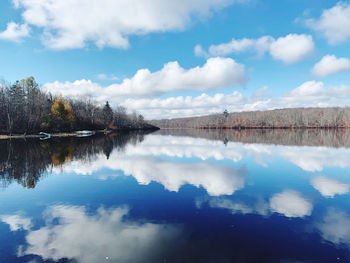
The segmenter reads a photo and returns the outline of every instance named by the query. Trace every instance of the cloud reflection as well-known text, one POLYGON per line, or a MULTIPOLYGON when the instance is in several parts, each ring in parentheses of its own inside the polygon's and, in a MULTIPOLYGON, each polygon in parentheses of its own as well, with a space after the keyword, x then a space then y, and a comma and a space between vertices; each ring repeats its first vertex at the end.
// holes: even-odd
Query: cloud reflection
MULTIPOLYGON (((192 163, 174 162, 168 161, 158 157, 150 156, 132 156, 124 154, 113 153, 107 161, 102 155, 88 166, 82 166, 79 162, 72 162, 63 169, 67 172, 74 172, 80 174, 90 174, 103 168, 107 168, 116 171, 122 170, 125 175, 133 176, 139 184, 147 185, 153 181, 162 184, 168 191, 178 191, 183 185, 188 184, 198 187, 203 187, 209 194, 213 196, 233 194, 237 190, 243 188, 247 172, 245 168, 235 168, 227 166, 210 164, 211 163, 192 163)), ((118 176, 117 174, 109 176, 118 176)))
POLYGON ((335 208, 330 208, 325 215, 320 223, 316 224, 316 228, 320 231, 322 238, 338 245, 341 244, 345 244, 350 247, 350 214, 335 208))
MULTIPOLYGON (((128 145, 123 153, 114 150, 107 161, 104 155, 99 155, 87 165, 84 161, 76 159, 62 166, 63 172, 72 172, 80 174, 92 174, 105 168, 114 171, 122 171, 126 174, 132 176, 141 184, 148 184, 153 181, 162 184, 167 190, 178 191, 183 185, 188 184, 205 188, 210 195, 214 196, 231 194, 244 187, 244 181, 247 173, 244 169, 230 168, 206 162, 201 162, 197 160, 183 161, 178 159, 198 158, 203 161, 212 158, 216 160, 228 159, 238 163, 245 157, 250 157, 265 167, 278 155, 306 171, 314 172, 323 170, 325 166, 343 167, 350 166, 350 150, 342 148, 285 146, 256 144, 230 143, 226 146, 220 141, 214 141, 198 138, 155 135, 149 135, 142 143, 135 145, 128 145)), ((57 173, 62 171, 53 168, 57 173)))
POLYGON ((31 228, 32 224, 31 220, 30 218, 26 218, 20 215, 20 214, 17 214, 13 215, 0 215, 0 220, 4 223, 8 224, 10 228, 11 231, 25 230, 29 230, 31 228))
MULTIPOLYGON (((245 203, 241 201, 236 201, 225 198, 213 198, 208 201, 210 207, 215 208, 220 208, 227 209, 233 214, 257 214, 261 215, 266 216, 270 214, 269 208, 269 204, 262 198, 258 198, 256 202, 252 204, 245 203)), ((197 202, 197 206, 201 206, 201 202, 197 202)))
POLYGON ((266 167, 274 155, 279 155, 286 160, 296 165, 305 171, 314 172, 321 171, 326 167, 338 167, 342 168, 350 166, 350 149, 342 148, 319 147, 309 146, 290 146, 266 144, 254 144, 231 142, 225 145, 220 141, 216 141, 198 138, 171 136, 151 135, 146 137, 143 143, 134 147, 128 147, 126 151, 127 154, 146 156, 152 155, 157 156, 163 155, 171 157, 186 158, 196 157, 202 160, 206 160, 212 158, 216 160, 228 159, 236 162, 240 161, 245 157, 251 157, 258 163, 266 167))
MULTIPOLYGON (((259 197, 255 198, 255 201, 251 202, 236 201, 228 198, 211 198, 202 200, 198 199, 196 202, 197 207, 201 207, 203 203, 208 202, 209 206, 213 208, 220 208, 227 209, 233 214, 256 214, 264 216, 268 216, 275 212, 283 215, 286 217, 302 217, 311 215, 313 207, 312 203, 302 196, 300 193, 293 190, 286 190, 281 193, 278 193, 272 196, 269 201, 265 200, 263 197, 259 197)), ((248 201, 251 198, 247 198, 248 201)))
POLYGON ((323 176, 316 176, 311 179, 311 185, 317 190, 325 197, 332 198, 337 194, 344 194, 348 193, 350 189, 350 185, 342 182, 338 180, 330 178, 323 176))
POLYGON ((80 263, 91 263, 108 261, 109 262, 154 262, 161 253, 179 233, 179 229, 173 225, 134 222, 126 219, 128 212, 128 208, 119 208, 107 210, 103 208, 98 209, 96 214, 89 214, 84 207, 76 206, 62 206, 53 206, 47 209, 44 214, 45 226, 38 229, 29 231, 26 237, 27 245, 23 248, 19 248, 19 256, 30 255, 38 255, 44 260, 51 260, 58 261, 61 259, 70 259, 75 260, 80 263))
POLYGON ((272 211, 282 214, 287 217, 302 217, 311 215, 313 207, 312 203, 302 196, 300 193, 293 190, 286 190, 281 193, 276 194, 270 198, 270 207, 272 211))

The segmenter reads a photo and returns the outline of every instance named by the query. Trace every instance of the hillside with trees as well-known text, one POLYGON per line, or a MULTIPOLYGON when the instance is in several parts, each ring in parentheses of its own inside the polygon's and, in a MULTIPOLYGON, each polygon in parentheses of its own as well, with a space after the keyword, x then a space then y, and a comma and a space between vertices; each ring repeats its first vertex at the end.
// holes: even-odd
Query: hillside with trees
POLYGON ((34 134, 40 132, 69 132, 79 130, 102 130, 106 129, 113 130, 149 129, 156 128, 145 122, 143 116, 135 113, 128 114, 126 108, 122 107, 112 109, 108 101, 104 105, 100 105, 87 98, 72 99, 59 96, 55 96, 41 89, 32 76, 12 84, 0 84, 0 134, 34 134))
POLYGON ((183 118, 156 120, 150 121, 151 124, 161 128, 186 128, 209 129, 257 129, 265 128, 267 129, 282 128, 345 128, 350 127, 350 107, 345 107, 343 108, 337 107, 331 108, 293 108, 264 111, 237 112, 229 113, 225 110, 222 114, 216 114, 207 116, 183 118))

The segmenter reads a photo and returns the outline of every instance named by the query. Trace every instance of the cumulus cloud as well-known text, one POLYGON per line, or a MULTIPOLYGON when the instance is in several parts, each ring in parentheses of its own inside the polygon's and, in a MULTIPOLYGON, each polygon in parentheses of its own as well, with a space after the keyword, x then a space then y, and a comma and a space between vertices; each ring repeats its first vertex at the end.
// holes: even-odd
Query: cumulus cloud
POLYGON ((46 83, 43 88, 53 93, 71 97, 78 96, 92 97, 99 102, 109 101, 115 105, 120 105, 139 112, 149 119, 154 119, 199 116, 214 113, 221 113, 225 109, 231 112, 266 110, 282 108, 309 107, 341 107, 350 105, 350 86, 343 85, 337 86, 326 86, 322 81, 308 81, 279 97, 266 96, 269 88, 258 89, 252 96, 248 97, 237 91, 230 93, 219 93, 211 95, 204 93, 193 96, 183 96, 156 98, 151 98, 159 94, 165 95, 172 91, 191 90, 196 91, 223 88, 237 84, 245 79, 244 66, 228 59, 228 61, 212 62, 210 58, 204 66, 192 68, 188 70, 177 67, 174 73, 165 66, 162 70, 152 73, 145 69, 139 71, 131 78, 124 79, 121 83, 104 86, 91 81, 83 79, 72 82, 58 82, 46 83), (139 77, 145 73, 138 73, 145 70, 147 76, 139 77), (219 65, 218 69, 214 65, 219 65), (238 73, 240 69, 242 74, 238 73))
POLYGON ((343 43, 347 41, 350 37, 350 3, 342 2, 338 2, 336 5, 329 9, 324 10, 320 18, 316 19, 310 19, 306 20, 306 25, 312 29, 320 33, 328 40, 329 44, 333 45, 343 43))
POLYGON ((313 53, 314 48, 314 44, 311 36, 302 34, 303 35, 292 34, 286 35, 288 36, 278 38, 276 41, 271 44, 270 49, 270 53, 273 58, 280 60, 287 64, 294 63, 299 61, 313 53))
POLYGON ((303 34, 290 34, 276 39, 270 36, 264 36, 257 39, 251 39, 247 38, 239 39, 232 39, 230 42, 217 45, 211 45, 207 53, 199 44, 195 48, 195 55, 200 56, 224 56, 250 51, 256 52, 260 56, 261 56, 268 52, 274 59, 282 61, 287 64, 293 63, 297 62, 310 55, 314 50, 314 44, 312 36, 303 34))
POLYGON ((20 0, 13 0, 14 6, 22 10, 22 18, 28 25, 39 28, 43 32, 41 38, 46 46, 52 49, 64 49, 81 48, 85 46, 89 43, 93 43, 100 48, 106 47, 125 48, 129 46, 128 36, 135 35, 142 35, 156 32, 179 31, 184 30, 195 20, 201 20, 207 18, 214 12, 228 6, 234 2, 243 2, 242 0, 238 1, 230 0, 219 0, 215 1, 207 0, 181 0, 176 2, 169 0, 162 1, 154 0, 147 1, 139 0, 130 0, 126 5, 124 0, 76 0, 72 1, 20 0))
POLYGON ((323 82, 315 81, 307 81, 295 89, 287 93, 281 98, 281 102, 289 105, 293 105, 302 107, 302 105, 307 105, 310 107, 311 105, 323 107, 330 106, 347 106, 349 102, 348 103, 348 98, 350 94, 350 86, 343 85, 337 86, 325 86, 323 82))
POLYGON ((152 116, 158 118, 160 117, 165 118, 181 117, 208 114, 222 112, 224 108, 231 110, 236 105, 242 105, 244 99, 242 94, 236 91, 230 94, 224 94, 220 93, 210 96, 204 93, 198 96, 185 96, 171 97, 163 99, 158 98, 154 99, 128 99, 124 102, 122 104, 126 106, 131 110, 140 110, 144 113, 146 117, 151 118, 152 116))
POLYGON ((19 256, 30 255, 38 255, 44 260, 51 260, 58 261, 62 259, 68 259, 78 263, 100 262, 108 260, 110 262, 147 262, 160 261, 156 258, 165 250, 167 246, 179 233, 179 229, 172 225, 148 223, 139 223, 124 219, 130 211, 126 208, 118 208, 107 210, 101 208, 94 214, 88 213, 84 207, 74 206, 61 206, 53 206, 47 209, 44 213, 45 225, 37 230, 30 230, 26 236, 26 244, 19 256))
POLYGON ((11 231, 24 230, 28 230, 32 227, 32 223, 30 218, 26 218, 18 214, 14 214, 16 215, 0 215, 0 220, 5 223, 9 225, 11 231))
POLYGON ((7 29, 1 32, 0 33, 0 39, 16 42, 20 42, 23 38, 29 36, 30 32, 30 29, 28 25, 26 24, 19 24, 12 22, 11 22, 7 24, 7 29))
POLYGON ((344 58, 338 58, 334 55, 326 55, 317 63, 314 66, 311 70, 312 74, 318 77, 326 77, 326 76, 342 72, 350 69, 350 59, 344 58))
POLYGON ((271 45, 275 40, 270 36, 263 36, 262 38, 256 39, 242 38, 244 39, 232 39, 230 42, 217 45, 211 45, 209 48, 209 54, 213 56, 225 56, 234 53, 238 53, 245 52, 251 50, 255 51, 260 55, 262 55, 269 51, 271 45))
POLYGON ((62 83, 57 81, 52 83, 45 84, 44 88, 53 93, 61 93, 62 95, 71 96, 79 95, 86 96, 86 95, 95 96, 98 94, 97 100, 103 101, 107 99, 112 100, 120 100, 120 97, 141 97, 152 97, 169 92, 189 90, 203 91, 229 87, 236 85, 244 85, 247 80, 244 65, 238 63, 230 58, 222 58, 218 57, 208 59, 204 65, 188 69, 184 69, 176 62, 170 62, 164 65, 162 69, 153 73, 148 69, 139 69, 133 77, 123 79, 121 83, 115 84, 105 87, 99 85, 88 80, 80 80, 73 82, 68 82, 62 83))
POLYGON ((282 214, 287 217, 302 217, 311 215, 313 207, 312 203, 306 199, 298 192, 291 190, 286 190, 281 193, 276 194, 270 198, 270 207, 272 211, 277 213, 282 214))
POLYGON ((131 109, 139 111, 149 119, 184 117, 205 115, 213 113, 221 113, 225 108, 231 112, 235 112, 261 110, 268 110, 282 108, 309 107, 331 107, 348 106, 350 102, 350 86, 343 85, 339 86, 326 86, 323 82, 317 81, 307 81, 294 89, 277 98, 266 98, 263 96, 256 96, 246 97, 241 93, 237 91, 226 94, 219 93, 214 95, 202 94, 198 96, 183 96, 153 99, 129 99, 125 101, 123 105, 131 109))
POLYGON ((83 79, 81 80, 77 80, 73 82, 65 81, 67 82, 61 82, 57 81, 49 83, 44 84, 42 88, 49 92, 55 94, 59 94, 64 96, 75 97, 92 97, 98 101, 104 101, 108 96, 105 91, 105 88, 98 84, 93 82, 90 80, 83 79))
POLYGON ((348 193, 350 189, 350 185, 342 182, 341 181, 323 176, 316 176, 311 179, 311 185, 317 190, 325 197, 328 197, 332 198, 337 194, 344 194, 348 193))

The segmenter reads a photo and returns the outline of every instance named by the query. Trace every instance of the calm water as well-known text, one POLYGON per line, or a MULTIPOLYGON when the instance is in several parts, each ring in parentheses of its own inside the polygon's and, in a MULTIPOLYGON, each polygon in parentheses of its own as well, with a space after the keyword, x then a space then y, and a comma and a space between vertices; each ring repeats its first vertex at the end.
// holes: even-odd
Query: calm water
POLYGON ((0 262, 75 262, 79 263, 112 262, 216 262, 350 262, 350 136, 348 131, 237 131, 215 132, 188 130, 164 130, 149 134, 126 134, 104 137, 65 139, 44 141, 32 140, 0 141, 0 262))

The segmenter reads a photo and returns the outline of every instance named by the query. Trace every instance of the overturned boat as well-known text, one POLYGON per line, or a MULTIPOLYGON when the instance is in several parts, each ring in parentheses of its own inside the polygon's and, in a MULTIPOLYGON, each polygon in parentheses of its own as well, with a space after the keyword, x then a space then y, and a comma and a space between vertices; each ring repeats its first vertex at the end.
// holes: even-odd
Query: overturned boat
POLYGON ((82 131, 78 131, 74 132, 75 136, 78 137, 88 137, 96 134, 96 132, 94 131, 84 130, 82 131))

